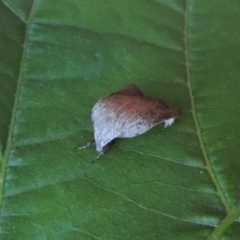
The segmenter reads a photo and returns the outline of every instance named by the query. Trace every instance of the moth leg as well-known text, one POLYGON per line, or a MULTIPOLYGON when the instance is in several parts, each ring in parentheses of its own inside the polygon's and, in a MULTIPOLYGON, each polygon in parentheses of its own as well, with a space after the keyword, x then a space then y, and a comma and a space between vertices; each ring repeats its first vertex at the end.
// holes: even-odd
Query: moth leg
POLYGON ((97 156, 92 162, 93 163, 97 162, 102 155, 104 155, 107 150, 109 150, 109 148, 113 145, 115 141, 113 139, 112 141, 108 143, 108 144, 104 146, 102 151, 100 152, 99 153, 97 156))
POLYGON ((93 145, 95 145, 95 139, 92 140, 84 145, 79 146, 75 149, 83 149, 93 145))

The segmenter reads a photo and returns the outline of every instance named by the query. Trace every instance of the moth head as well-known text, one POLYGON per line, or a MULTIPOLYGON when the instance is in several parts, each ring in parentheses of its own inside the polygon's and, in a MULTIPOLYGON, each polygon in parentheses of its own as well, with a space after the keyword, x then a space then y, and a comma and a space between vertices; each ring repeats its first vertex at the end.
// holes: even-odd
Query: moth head
POLYGON ((180 118, 181 116, 181 110, 179 109, 167 109, 169 110, 168 114, 168 118, 164 121, 165 123, 165 128, 172 125, 174 122, 176 118, 180 118))

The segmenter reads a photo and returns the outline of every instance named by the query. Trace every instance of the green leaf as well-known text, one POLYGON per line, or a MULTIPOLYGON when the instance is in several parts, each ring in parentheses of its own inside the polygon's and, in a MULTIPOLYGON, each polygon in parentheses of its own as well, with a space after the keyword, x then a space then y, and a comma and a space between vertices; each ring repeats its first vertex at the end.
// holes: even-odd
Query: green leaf
POLYGON ((240 47, 239 14, 240 4, 238 0, 220 1, 188 0, 121 0, 83 0, 33 1, 5 0, 0 2, 0 85, 0 130, 1 186, 0 239, 4 240, 31 239, 74 239, 115 239, 160 240, 215 239, 234 240, 239 238, 240 218, 240 194, 239 125, 240 113, 238 105, 240 93, 240 47), (118 140, 109 152, 96 164, 91 164, 97 153, 93 147, 78 151, 73 148, 88 141, 94 136, 91 120, 91 109, 99 98, 120 89, 130 83, 136 84, 146 95, 163 100, 170 106, 182 108, 182 118, 166 129, 161 125, 136 138, 118 140))

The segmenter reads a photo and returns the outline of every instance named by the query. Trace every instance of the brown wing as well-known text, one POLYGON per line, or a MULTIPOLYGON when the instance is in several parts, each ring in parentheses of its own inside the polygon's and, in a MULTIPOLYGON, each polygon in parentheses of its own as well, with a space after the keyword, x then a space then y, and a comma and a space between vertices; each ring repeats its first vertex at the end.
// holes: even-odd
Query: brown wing
POLYGON ((168 119, 173 118, 173 110, 168 108, 168 107, 164 102, 146 97, 133 85, 129 85, 122 90, 118 92, 109 95, 99 100, 95 105, 92 111, 92 119, 94 123, 94 133, 96 144, 97 151, 102 151, 103 147, 112 140, 116 138, 128 138, 136 136, 141 134, 145 132, 154 126, 168 119))
POLYGON ((164 103, 160 101, 144 97, 137 97, 123 96, 119 101, 114 104, 116 122, 115 120, 115 128, 118 127, 119 129, 119 137, 125 138, 132 137, 139 135, 145 132, 154 126, 170 118, 168 106, 164 103))
POLYGON ((131 84, 132 85, 128 85, 121 90, 122 91, 117 92, 117 93, 128 96, 143 96, 143 94, 136 86, 131 84))

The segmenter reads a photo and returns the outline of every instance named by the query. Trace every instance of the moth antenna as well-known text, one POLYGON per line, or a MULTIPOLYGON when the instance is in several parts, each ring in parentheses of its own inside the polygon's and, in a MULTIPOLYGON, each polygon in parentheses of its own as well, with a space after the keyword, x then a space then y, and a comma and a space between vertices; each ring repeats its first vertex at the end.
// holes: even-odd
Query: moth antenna
POLYGON ((90 146, 95 145, 95 140, 94 139, 92 140, 84 145, 82 145, 75 148, 78 149, 78 150, 86 148, 90 146))
POLYGON ((91 163, 93 163, 97 162, 102 155, 104 155, 105 152, 114 144, 115 140, 112 140, 112 141, 108 143, 108 144, 104 146, 101 152, 99 152, 99 154, 97 156, 91 163))
POLYGON ((97 162, 98 160, 99 162, 99 159, 104 153, 102 150, 93 161, 92 159, 92 163, 91 161, 92 164, 97 162))

